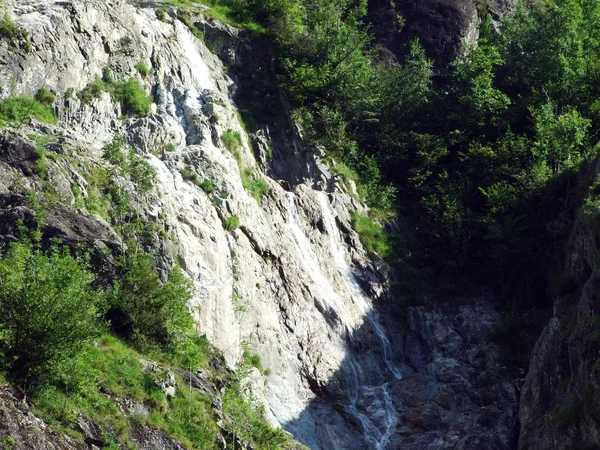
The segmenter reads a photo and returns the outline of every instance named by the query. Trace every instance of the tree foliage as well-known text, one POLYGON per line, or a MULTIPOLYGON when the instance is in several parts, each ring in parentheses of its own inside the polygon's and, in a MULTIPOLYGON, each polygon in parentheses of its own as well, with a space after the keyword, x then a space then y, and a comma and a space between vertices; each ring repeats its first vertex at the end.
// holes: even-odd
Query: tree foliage
POLYGON ((65 360, 77 354, 95 334, 97 329, 97 319, 103 300, 102 293, 92 289, 93 276, 86 267, 72 256, 67 249, 56 245, 44 252, 34 242, 25 241, 11 244, 5 257, 0 260, 0 306, 2 313, 0 320, 0 348, 10 371, 17 377, 27 379, 49 364, 65 360))

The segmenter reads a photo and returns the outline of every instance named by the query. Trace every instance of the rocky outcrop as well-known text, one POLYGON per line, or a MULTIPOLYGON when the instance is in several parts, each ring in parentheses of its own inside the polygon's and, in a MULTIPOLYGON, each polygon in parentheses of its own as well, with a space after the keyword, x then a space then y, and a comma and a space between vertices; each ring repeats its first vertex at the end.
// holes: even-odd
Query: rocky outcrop
POLYGON ((600 410, 598 406, 600 399, 600 341, 599 337, 600 297, 600 273, 597 267, 598 253, 597 226, 579 219, 575 226, 570 240, 567 270, 570 280, 554 305, 552 317, 533 349, 529 370, 522 391, 520 406, 521 429, 519 443, 521 449, 547 449, 600 448, 600 410))
POLYGON ((373 25, 373 33, 375 37, 375 44, 380 47, 380 58, 385 62, 389 63, 402 60, 409 50, 411 41, 418 39, 425 49, 428 57, 434 60, 437 71, 445 71, 449 65, 460 53, 463 43, 474 44, 478 37, 478 29, 482 12, 490 11, 496 17, 502 16, 510 10, 513 0, 499 0, 487 2, 479 2, 472 0, 407 0, 399 2, 388 0, 370 0, 369 5, 369 20, 373 25))
POLYGON ((489 301, 484 298, 467 305, 442 307, 431 304, 409 309, 409 329, 405 343, 406 362, 415 372, 392 384, 393 399, 401 406, 400 415, 403 426, 397 448, 415 449, 434 448, 463 449, 510 449, 516 447, 518 431, 518 419, 516 407, 519 393, 515 382, 502 376, 497 349, 490 341, 489 336, 499 323, 499 316, 490 305, 489 301))
POLYGON ((6 386, 0 384, 0 447, 17 450, 39 449, 41 450, 84 449, 90 448, 85 444, 55 432, 46 424, 32 413, 26 401, 6 386))

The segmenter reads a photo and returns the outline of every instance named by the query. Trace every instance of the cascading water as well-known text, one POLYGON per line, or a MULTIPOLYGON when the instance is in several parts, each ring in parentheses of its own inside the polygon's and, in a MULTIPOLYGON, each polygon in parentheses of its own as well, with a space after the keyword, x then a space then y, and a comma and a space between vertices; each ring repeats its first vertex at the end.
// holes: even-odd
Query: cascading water
POLYGON ((327 198, 325 193, 319 191, 318 196, 319 204, 321 208, 325 228, 330 240, 330 251, 340 273, 346 280, 351 288, 354 300, 360 303, 363 309, 368 312, 367 319, 375 331, 381 343, 385 363, 387 368, 393 375, 397 379, 401 379, 402 375, 398 368, 394 365, 392 359, 391 344, 380 321, 378 312, 372 308, 370 300, 364 294, 349 266, 346 261, 344 247, 339 230, 332 215, 327 198))
MULTIPOLYGON (((339 230, 336 224, 325 193, 319 191, 318 200, 323 216, 325 230, 329 236, 331 254, 341 275, 344 277, 351 289, 354 301, 360 303, 368 313, 366 317, 378 337, 382 347, 382 352, 386 367, 390 374, 396 379, 402 378, 399 368, 395 366, 392 360, 391 344, 380 321, 378 312, 372 308, 371 302, 364 294, 346 260, 344 247, 339 230)), ((359 411, 356 407, 358 396, 351 398, 352 403, 348 410, 360 420, 364 427, 367 440, 373 444, 377 450, 384 450, 393 434, 398 420, 388 388, 388 381, 378 385, 370 385, 369 380, 363 379, 359 392, 365 397, 374 397, 371 404, 377 406, 370 410, 375 410, 371 415, 381 426, 376 428, 374 433, 373 427, 365 426, 364 414, 359 411)))
MULTIPOLYGON (((353 301, 363 318, 372 328, 381 344, 381 351, 385 364, 385 369, 374 375, 366 375, 352 349, 347 346, 346 353, 345 378, 349 402, 345 407, 346 412, 361 423, 365 439, 375 450, 385 450, 396 427, 398 420, 388 388, 388 381, 401 378, 400 370, 394 365, 392 358, 391 345, 377 312, 372 307, 371 301, 365 296, 346 260, 344 246, 325 193, 318 193, 318 200, 323 216, 324 227, 329 239, 329 249, 337 270, 348 286, 353 301)), ((312 244, 300 227, 300 220, 295 194, 287 192, 286 223, 294 238, 294 243, 304 269, 318 288, 318 299, 338 317, 347 335, 351 336, 360 324, 355 323, 349 316, 339 295, 333 287, 330 281, 322 272, 316 255, 312 248, 312 244)))

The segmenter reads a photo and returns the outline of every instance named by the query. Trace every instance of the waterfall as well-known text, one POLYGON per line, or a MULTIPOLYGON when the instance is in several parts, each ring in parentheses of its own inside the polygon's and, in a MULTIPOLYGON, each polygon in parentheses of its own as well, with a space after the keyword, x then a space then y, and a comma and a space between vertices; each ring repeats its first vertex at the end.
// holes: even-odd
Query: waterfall
POLYGON ((346 261, 344 247, 339 230, 332 215, 325 192, 318 192, 318 200, 321 208, 325 228, 330 240, 330 251, 340 273, 346 280, 352 291, 353 299, 361 304, 365 311, 368 311, 367 319, 372 326, 381 342, 384 360, 387 368, 396 379, 402 379, 401 371, 393 364, 392 357, 391 345, 384 328, 380 321, 378 312, 372 308, 370 300, 365 296, 352 271, 346 261))
MULTIPOLYGON (((388 382, 402 377, 399 369, 392 360, 391 344, 377 312, 363 292, 346 260, 346 251, 325 194, 320 192, 317 197, 319 206, 322 212, 325 231, 329 240, 329 251, 335 264, 335 268, 346 284, 352 300, 367 324, 371 326, 381 345, 381 354, 385 364, 384 372, 370 377, 365 374, 352 348, 347 347, 344 368, 344 376, 349 401, 344 407, 345 412, 352 416, 362 425, 364 437, 370 448, 377 450, 385 450, 395 430, 398 420, 388 388, 388 382), (367 409, 361 402, 369 405, 367 409)), ((312 244, 300 226, 300 220, 295 194, 288 192, 286 196, 286 225, 294 238, 294 245, 304 270, 318 289, 315 289, 316 295, 323 306, 337 317, 344 332, 349 336, 358 328, 349 315, 342 299, 321 269, 318 258, 312 244)))
MULTIPOLYGON (((387 369, 394 379, 401 379, 402 375, 399 369, 392 360, 391 344, 381 323, 378 312, 373 308, 370 300, 364 294, 346 260, 344 244, 342 240, 325 193, 318 192, 318 200, 323 216, 324 227, 329 237, 330 251, 339 272, 346 281, 351 290, 353 300, 361 306, 367 312, 366 319, 373 328, 381 344, 383 358, 387 369)), ((371 415, 383 419, 378 421, 383 425, 383 433, 379 427, 373 426, 373 420, 367 417, 356 408, 357 398, 351 398, 351 404, 348 409, 361 423, 365 431, 365 438, 378 450, 384 450, 394 432, 398 420, 388 388, 388 382, 378 385, 369 385, 369 380, 363 380, 359 391, 363 391, 363 395, 375 397, 378 403, 377 411, 371 415)), ((353 364, 358 364, 353 356, 351 360, 353 364)))

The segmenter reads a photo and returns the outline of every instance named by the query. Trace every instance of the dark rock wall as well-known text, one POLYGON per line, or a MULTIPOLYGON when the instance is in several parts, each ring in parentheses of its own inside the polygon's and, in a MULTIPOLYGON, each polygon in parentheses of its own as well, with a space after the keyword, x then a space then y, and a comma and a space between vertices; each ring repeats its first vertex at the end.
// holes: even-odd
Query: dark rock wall
POLYGON ((387 63, 402 61, 409 50, 411 41, 418 39, 425 49, 428 56, 434 60, 437 71, 444 71, 459 54, 463 40, 473 43, 478 37, 479 14, 487 8, 496 17, 503 15, 510 9, 513 0, 501 0, 493 1, 486 7, 477 6, 479 2, 472 0, 370 0, 368 7, 369 19, 381 59, 387 63))

